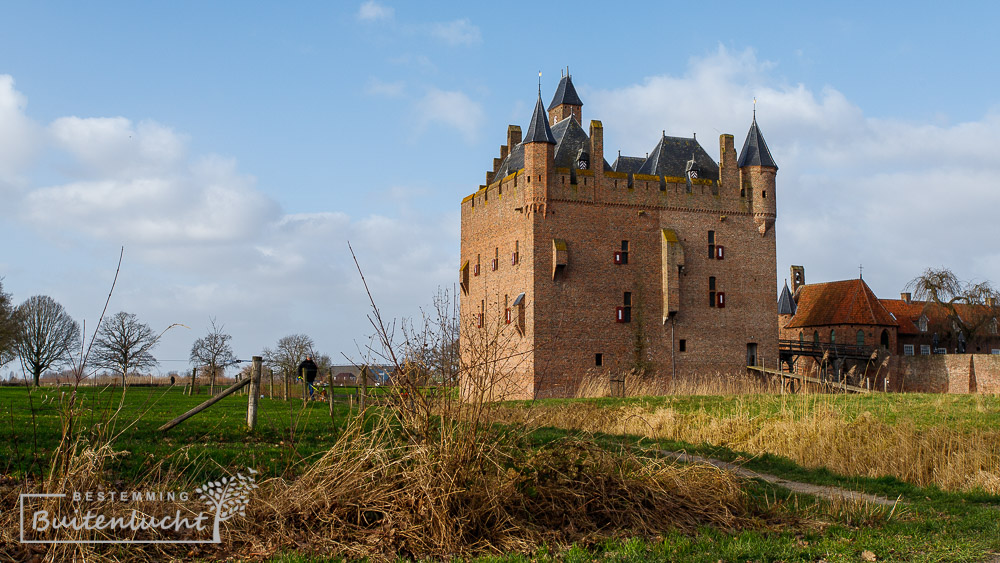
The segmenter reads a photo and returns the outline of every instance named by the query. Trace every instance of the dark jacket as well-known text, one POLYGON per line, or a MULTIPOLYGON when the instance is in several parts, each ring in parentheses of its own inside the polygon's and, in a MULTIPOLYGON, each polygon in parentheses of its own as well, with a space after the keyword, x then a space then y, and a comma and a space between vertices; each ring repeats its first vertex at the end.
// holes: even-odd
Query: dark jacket
POLYGON ((307 382, 312 383, 317 378, 318 368, 315 362, 310 359, 306 359, 299 364, 297 374, 301 376, 304 369, 305 371, 305 378, 307 382))

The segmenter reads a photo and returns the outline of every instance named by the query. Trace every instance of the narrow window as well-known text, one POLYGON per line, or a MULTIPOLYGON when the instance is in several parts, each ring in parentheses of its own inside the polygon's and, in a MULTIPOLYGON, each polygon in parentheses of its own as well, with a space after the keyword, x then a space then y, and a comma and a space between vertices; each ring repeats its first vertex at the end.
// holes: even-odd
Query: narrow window
POLYGON ((515 240, 515 246, 514 250, 512 254, 512 266, 516 266, 519 262, 519 241, 515 240))
POLYGON ((628 263, 628 252, 629 244, 627 240, 623 240, 621 246, 622 250, 614 252, 613 260, 614 264, 621 265, 628 263))
POLYGON ((679 345, 678 347, 680 352, 686 352, 686 340, 684 339, 680 339, 679 341, 679 345))
POLYGON ((813 340, 815 344, 819 344, 820 342, 818 331, 814 331, 813 340))
POLYGON ((865 345, 865 340, 864 331, 862 330, 858 330, 857 333, 856 338, 856 342, 857 346, 862 347, 865 345))
POLYGON ((499 259, 498 260, 499 255, 499 251, 498 247, 495 247, 495 256, 491 264, 491 267, 492 271, 496 271, 498 269, 499 259))
POLYGON ((477 260, 475 265, 474 266, 473 275, 475 276, 479 276, 480 274, 481 255, 477 253, 477 260))
POLYGON ((831 344, 835 344, 836 342, 836 335, 835 330, 831 330, 830 335, 830 342, 831 344))
POLYGON ((709 284, 709 301, 710 307, 717 307, 716 286, 716 279, 714 276, 710 276, 708 286, 709 284))
POLYGON ((765 194, 767 193, 766 190, 762 190, 762 199, 766 199, 767 195, 765 194))
POLYGON ((623 301, 623 306, 616 309, 616 322, 628 323, 631 319, 631 304, 632 306, 631 292, 624 292, 623 301))
POLYGON ((716 255, 715 246, 715 231, 710 230, 708 233, 708 241, 709 255, 709 259, 715 259, 716 255))
POLYGON ((603 366, 603 354, 601 353, 596 353, 595 356, 595 366, 599 367, 603 366))

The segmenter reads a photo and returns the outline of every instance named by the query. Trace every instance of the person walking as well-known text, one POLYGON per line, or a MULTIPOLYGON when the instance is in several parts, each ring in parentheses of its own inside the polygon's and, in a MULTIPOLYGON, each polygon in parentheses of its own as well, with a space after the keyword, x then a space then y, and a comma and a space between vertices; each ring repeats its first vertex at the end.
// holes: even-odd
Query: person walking
POLYGON ((298 367, 298 371, 299 375, 304 377, 308 387, 308 391, 310 399, 313 397, 314 391, 314 382, 318 373, 318 365, 307 355, 306 359, 301 362, 298 367))

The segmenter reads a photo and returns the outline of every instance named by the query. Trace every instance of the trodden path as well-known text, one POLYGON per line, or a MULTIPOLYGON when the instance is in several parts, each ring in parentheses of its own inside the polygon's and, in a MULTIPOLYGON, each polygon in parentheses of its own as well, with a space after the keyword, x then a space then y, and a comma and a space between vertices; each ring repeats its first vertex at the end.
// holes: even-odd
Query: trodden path
POLYGON ((752 471, 735 464, 712 458, 688 454, 683 452, 660 450, 660 453, 675 460, 687 463, 705 463, 750 479, 759 479, 787 489, 797 493, 801 493, 833 499, 843 499, 855 501, 865 501, 887 506, 893 506, 903 501, 890 499, 882 496, 872 495, 838 487, 824 486, 788 480, 774 475, 752 471))

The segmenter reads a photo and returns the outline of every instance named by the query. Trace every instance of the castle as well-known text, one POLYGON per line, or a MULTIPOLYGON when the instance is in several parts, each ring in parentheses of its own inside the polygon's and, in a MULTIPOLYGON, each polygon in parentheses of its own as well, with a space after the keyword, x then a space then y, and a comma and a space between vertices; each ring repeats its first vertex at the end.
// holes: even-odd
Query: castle
MULTIPOLYGON (((569 74, 564 75, 546 112, 540 93, 525 134, 515 124, 508 127, 506 140, 479 190, 461 200, 460 339, 464 363, 505 374, 503 386, 490 389, 492 396, 521 397, 573 396, 582 378, 590 374, 614 376, 634 369, 658 378, 682 378, 690 374, 745 373, 747 365, 777 365, 778 342, 775 229, 777 168, 754 118, 739 156, 732 135, 720 135, 717 163, 694 138, 662 136, 646 157, 618 156, 612 164, 605 159, 602 122, 591 120, 585 130, 581 102, 569 74)), ((463 386, 486 385, 480 381, 463 381, 463 386)))

